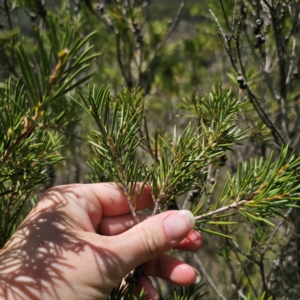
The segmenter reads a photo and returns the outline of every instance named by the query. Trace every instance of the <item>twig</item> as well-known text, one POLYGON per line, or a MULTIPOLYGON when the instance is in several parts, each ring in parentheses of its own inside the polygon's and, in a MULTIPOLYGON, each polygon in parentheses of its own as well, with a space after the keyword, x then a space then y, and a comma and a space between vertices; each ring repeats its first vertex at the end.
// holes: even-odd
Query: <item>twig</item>
POLYGON ((198 220, 206 218, 224 211, 228 210, 232 208, 236 209, 244 205, 253 201, 254 200, 240 200, 242 201, 234 202, 231 204, 220 208, 213 211, 208 212, 207 214, 203 214, 195 217, 195 220, 198 220))
MULTIPOLYGON (((218 181, 219 173, 220 173, 220 169, 219 167, 215 170, 215 174, 213 179, 211 176, 212 174, 212 165, 209 165, 208 170, 208 174, 207 178, 209 182, 208 182, 207 186, 209 186, 209 190, 210 190, 213 185, 218 181), (214 181, 212 184, 211 180, 214 179, 214 181)), ((210 194, 206 203, 206 206, 210 206, 212 201, 213 193, 210 193, 210 194)), ((209 193, 209 191, 207 192, 209 193)))
MULTIPOLYGON (((8 22, 10 30, 11 29, 13 29, 13 26, 10 12, 9 11, 9 7, 8 0, 4 0, 4 9, 8 22)), ((12 39, 13 43, 14 46, 14 39, 12 39)))
POLYGON ((260 261, 257 260, 252 256, 248 254, 241 248, 240 247, 236 241, 234 240, 229 241, 234 245, 234 250, 235 250, 253 262, 258 265, 260 264, 260 261))
POLYGON ((243 18, 241 17, 238 23, 237 28, 236 45, 237 53, 240 66, 241 70, 241 71, 244 77, 245 77, 245 69, 243 64, 241 52, 240 47, 240 37, 241 31, 243 20, 243 18))
POLYGON ((285 51, 285 46, 282 35, 282 31, 279 27, 279 23, 274 6, 268 6, 270 11, 272 25, 273 25, 276 48, 279 64, 279 75, 280 97, 281 119, 282 130, 284 130, 285 138, 289 140, 288 129, 289 125, 287 115, 287 105, 286 96, 287 92, 286 83, 286 74, 285 51))
POLYGON ((227 26, 228 28, 228 30, 232 31, 232 28, 230 26, 225 10, 223 3, 223 0, 219 0, 221 7, 222 12, 227 26))
POLYGON ((123 187, 121 186, 118 187, 122 190, 126 197, 131 213, 135 220, 137 224, 141 222, 140 221, 136 213, 135 208, 133 205, 132 201, 132 197, 129 193, 128 188, 125 183, 124 185, 123 183, 123 187))
POLYGON ((196 253, 194 253, 193 256, 199 267, 201 272, 205 277, 208 282, 212 288, 213 290, 221 300, 227 300, 222 294, 217 287, 207 272, 206 269, 202 263, 202 262, 199 257, 198 257, 196 253))
MULTIPOLYGON (((271 243, 275 236, 275 235, 281 226, 282 224, 285 220, 286 219, 283 219, 277 224, 276 228, 275 228, 267 241, 267 242, 264 248, 261 253, 263 256, 267 250, 268 250, 271 243)), ((289 209, 284 216, 286 218, 292 213, 293 208, 292 207, 290 208, 289 209)))
POLYGON ((294 35, 292 49, 291 57, 290 62, 289 68, 286 80, 286 85, 288 86, 290 84, 291 78, 292 73, 295 67, 295 60, 296 56, 295 55, 296 43, 297 39, 296 35, 294 35))
MULTIPOLYGON (((243 262, 236 251, 233 250, 237 250, 236 248, 232 248, 233 252, 235 256, 239 262, 242 270, 244 277, 245 275, 251 288, 256 297, 258 298, 257 292, 253 285, 253 284, 250 278, 249 273, 248 271, 252 269, 254 263, 253 260, 248 260, 246 265, 245 267, 243 262)), ((236 287, 236 291, 240 290, 240 287, 242 283, 242 278, 240 275, 240 278, 238 278, 236 287)), ((232 242, 232 241, 227 239, 228 244, 229 243, 232 242)))
MULTIPOLYGON (((258 100, 256 96, 250 88, 248 84, 247 87, 247 91, 250 102, 253 104, 258 114, 261 119, 270 130, 273 136, 276 143, 275 145, 279 147, 279 149, 282 145, 287 144, 287 141, 283 137, 277 128, 270 119, 268 115, 265 111, 261 104, 258 100)), ((238 75, 243 75, 240 69, 237 65, 236 61, 230 48, 228 39, 224 32, 223 31, 221 26, 217 18, 212 11, 213 10, 209 10, 209 11, 217 24, 218 28, 218 33, 222 41, 224 47, 227 52, 230 59, 232 65, 238 75)), ((294 150, 289 147, 289 151, 291 152, 294 150)))
POLYGON ((144 74, 149 69, 154 62, 157 57, 158 53, 159 53, 166 42, 170 36, 178 22, 180 16, 185 5, 186 1, 187 0, 183 0, 180 5, 179 7, 176 15, 169 30, 165 36, 165 37, 158 45, 154 51, 154 53, 151 59, 145 68, 143 72, 144 74))
MULTIPOLYGON (((238 69, 235 61, 232 56, 229 48, 228 47, 228 43, 227 38, 224 32, 223 31, 218 19, 217 18, 211 9, 209 9, 209 11, 213 18, 217 24, 218 28, 218 33, 223 43, 223 45, 228 54, 232 64, 236 71, 238 71, 238 69)), ((240 75, 241 75, 240 72, 236 72, 240 75)))
MULTIPOLYGON (((168 183, 172 173, 176 165, 176 159, 174 159, 174 160, 165 179, 162 187, 160 191, 160 193, 157 199, 154 199, 154 208, 152 214, 152 216, 157 214, 159 213, 161 209, 160 210, 161 203, 163 199, 168 197, 168 194, 169 190, 165 191, 166 187, 166 186, 168 183)), ((176 181, 175 186, 177 183, 176 181)))
MULTIPOLYGON (((287 143, 277 128, 270 119, 268 115, 263 108, 261 104, 258 100, 256 96, 247 84, 247 91, 249 98, 250 102, 253 104, 261 119, 269 129, 270 129, 275 141, 277 144, 279 148, 283 145, 287 144, 287 143)), ((289 151, 291 152, 294 150, 289 147, 289 151)))
POLYGON ((236 19, 237 5, 237 0, 235 0, 234 5, 233 20, 232 18, 231 32, 233 35, 236 19))

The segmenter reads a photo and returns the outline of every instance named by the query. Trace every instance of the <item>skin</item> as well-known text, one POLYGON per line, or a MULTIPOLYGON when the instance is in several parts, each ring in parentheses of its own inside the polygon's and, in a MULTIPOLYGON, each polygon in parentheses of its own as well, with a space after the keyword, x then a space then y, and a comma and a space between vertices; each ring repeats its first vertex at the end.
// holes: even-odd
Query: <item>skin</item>
MULTIPOLYGON (((131 271, 138 266, 142 266, 146 273, 139 281, 136 288, 137 293, 143 286, 147 292, 144 299, 159 299, 159 295, 148 276, 157 276, 178 285, 189 285, 196 280, 195 270, 187 264, 163 253, 172 248, 190 251, 195 251, 202 245, 201 235, 193 229, 194 221, 190 213, 179 211, 168 211, 149 218, 138 213, 140 221, 137 225, 130 212, 127 201, 120 189, 115 185, 108 182, 98 184, 82 184, 59 186, 51 189, 46 192, 5 246, 0 253, 0 299, 107 299, 112 289, 131 271)), ((148 188, 144 188, 137 204, 137 211, 154 205, 148 188)))

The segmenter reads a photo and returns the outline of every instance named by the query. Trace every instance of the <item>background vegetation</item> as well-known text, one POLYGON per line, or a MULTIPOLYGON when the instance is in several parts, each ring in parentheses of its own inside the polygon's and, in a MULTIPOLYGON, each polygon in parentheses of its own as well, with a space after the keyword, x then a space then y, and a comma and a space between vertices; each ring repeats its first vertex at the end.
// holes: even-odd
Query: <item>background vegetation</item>
MULTIPOLYGON (((1 3, 0 40, 0 200, 0 248, 4 245, 44 190, 54 185, 76 182, 94 182, 115 181, 127 196, 132 215, 136 217, 132 194, 134 183, 140 181, 150 187, 154 201, 154 209, 144 213, 155 214, 166 209, 189 208, 197 218, 196 228, 202 232, 206 245, 197 253, 172 253, 197 267, 202 275, 202 285, 175 290, 157 279, 153 279, 164 299, 298 299, 299 291, 300 250, 299 191, 299 84, 299 4, 297 0, 175 1, 170 2, 138 0, 106 1, 79 1, 5 0, 1 3)), ((133 299, 130 283, 112 292, 111 299, 133 299)))

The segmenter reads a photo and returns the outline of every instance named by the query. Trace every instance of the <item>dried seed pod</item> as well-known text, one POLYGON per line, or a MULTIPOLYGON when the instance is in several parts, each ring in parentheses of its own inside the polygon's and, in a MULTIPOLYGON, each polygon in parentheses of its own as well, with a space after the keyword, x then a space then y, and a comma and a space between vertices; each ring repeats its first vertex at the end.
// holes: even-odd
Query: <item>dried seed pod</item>
POLYGON ((126 283, 131 284, 135 283, 135 279, 132 273, 130 273, 126 276, 125 281, 126 283))
POLYGON ((225 154, 220 157, 219 166, 225 166, 225 164, 227 160, 227 156, 225 154))
POLYGON ((299 72, 297 68, 293 73, 293 78, 297 78, 299 74, 299 72))
POLYGON ((261 34, 257 34, 255 37, 257 41, 261 41, 262 37, 262 35, 261 34))
POLYGON ((45 18, 47 16, 47 12, 44 5, 40 0, 36 0, 35 2, 36 2, 37 9, 37 13, 40 17, 45 18))
POLYGON ((133 31, 136 35, 140 35, 140 31, 141 32, 140 28, 136 27, 135 27, 133 31))
POLYGON ((247 84, 244 77, 242 76, 238 76, 237 79, 238 85, 239 83, 239 88, 241 89, 245 89, 247 88, 247 84))
POLYGON ((79 12, 81 7, 79 6, 81 5, 76 5, 76 7, 75 5, 73 9, 74 13, 75 13, 79 12))
POLYGON ((253 34, 256 35, 260 33, 260 27, 259 27, 255 25, 253 27, 253 34))
POLYGON ((142 278, 144 276, 145 272, 144 268, 141 266, 139 266, 135 268, 133 272, 128 274, 125 279, 125 282, 129 284, 136 284, 140 278, 142 278))
POLYGON ((145 272, 144 268, 141 266, 137 266, 139 267, 136 267, 133 273, 133 276, 137 279, 139 279, 144 276, 145 272))
POLYGON ((242 91, 243 90, 247 88, 247 83, 245 81, 241 83, 240 82, 239 87, 242 91))
POLYGON ((259 18, 255 21, 255 22, 258 27, 261 27, 263 24, 263 19, 259 18))
POLYGON ((97 3, 96 8, 100 13, 104 13, 104 5, 102 4, 98 4, 97 3))
POLYGON ((32 22, 36 21, 36 14, 34 12, 30 12, 29 15, 32 22))
POLYGON ((247 14, 248 11, 246 6, 242 3, 240 7, 240 11, 242 16, 243 16, 244 20, 246 18, 247 14))
POLYGON ((242 76, 238 76, 237 79, 236 79, 239 84, 245 81, 244 77, 242 76))
POLYGON ((254 38, 256 38, 256 42, 254 46, 255 48, 259 48, 261 45, 261 44, 265 42, 265 37, 263 35, 259 34, 254 38))
POLYGON ((199 196, 201 188, 199 186, 198 188, 190 191, 187 196, 186 201, 190 202, 194 202, 195 199, 199 196))
POLYGON ((167 205, 167 210, 179 210, 179 208, 177 204, 176 200, 171 200, 167 205))

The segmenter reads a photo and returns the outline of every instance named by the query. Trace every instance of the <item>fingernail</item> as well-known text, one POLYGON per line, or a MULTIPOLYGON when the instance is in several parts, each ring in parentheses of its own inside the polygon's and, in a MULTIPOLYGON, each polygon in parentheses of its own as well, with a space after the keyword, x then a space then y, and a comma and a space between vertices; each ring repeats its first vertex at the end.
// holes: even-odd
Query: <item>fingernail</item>
POLYGON ((196 284, 200 282, 201 280, 201 275, 198 270, 197 271, 194 267, 194 269, 196 276, 194 283, 196 283, 196 284))
POLYGON ((190 211, 186 210, 181 210, 176 213, 173 213, 164 220, 164 228, 171 241, 179 241, 185 237, 195 225, 195 220, 194 216, 190 211))

